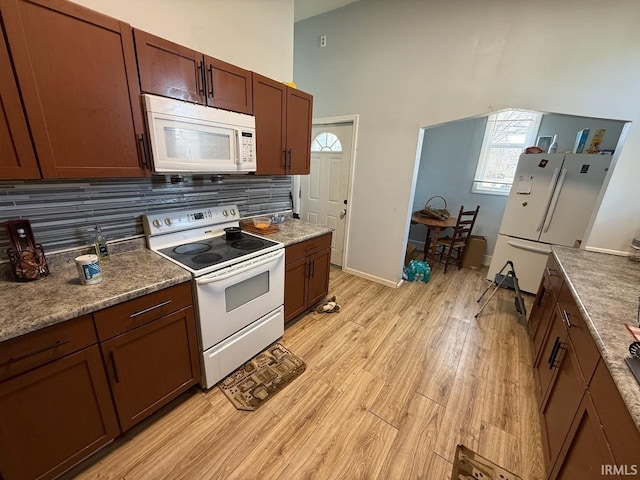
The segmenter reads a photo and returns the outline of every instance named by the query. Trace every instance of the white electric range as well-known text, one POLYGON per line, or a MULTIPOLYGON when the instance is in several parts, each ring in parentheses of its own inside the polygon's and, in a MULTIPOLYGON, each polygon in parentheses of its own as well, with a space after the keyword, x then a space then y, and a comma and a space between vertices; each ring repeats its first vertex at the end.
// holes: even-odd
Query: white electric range
POLYGON ((145 215, 143 221, 149 249, 190 271, 193 275, 194 297, 202 358, 203 375, 202 386, 209 388, 283 335, 284 329, 284 245, 245 232, 225 233, 224 228, 239 227, 239 212, 236 204, 227 206, 193 209, 145 215))

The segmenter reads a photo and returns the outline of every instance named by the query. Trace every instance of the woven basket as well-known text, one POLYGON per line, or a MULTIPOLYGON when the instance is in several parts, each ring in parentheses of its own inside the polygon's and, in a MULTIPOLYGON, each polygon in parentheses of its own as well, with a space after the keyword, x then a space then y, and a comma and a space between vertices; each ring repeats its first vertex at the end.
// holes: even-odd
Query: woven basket
POLYGON ((447 209, 447 204, 445 199, 441 196, 433 196, 428 199, 423 210, 419 211, 422 216, 440 220, 446 220, 450 217, 450 213, 447 209), (430 203, 432 200, 437 198, 441 199, 444 205, 443 208, 434 208, 430 203))

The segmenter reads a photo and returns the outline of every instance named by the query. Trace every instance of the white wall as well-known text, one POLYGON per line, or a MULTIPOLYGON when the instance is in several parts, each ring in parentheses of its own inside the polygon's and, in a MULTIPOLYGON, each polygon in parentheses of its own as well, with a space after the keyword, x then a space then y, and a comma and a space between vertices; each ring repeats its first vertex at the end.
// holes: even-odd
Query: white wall
POLYGON ((138 28, 236 65, 259 73, 280 81, 291 81, 293 74, 293 34, 294 0, 93 0, 73 0, 74 2, 129 23, 138 28))
MULTIPOLYGON (((360 113, 360 127, 351 212, 349 267, 389 281, 399 282, 409 222, 419 128, 501 109, 511 107, 593 117, 640 121, 638 94, 640 90, 640 31, 637 27, 640 5, 636 0, 613 0, 605 4, 594 0, 540 0, 533 2, 502 0, 469 1, 465 0, 402 0, 394 2, 379 0, 362 0, 345 7, 295 24, 294 78, 300 88, 314 94, 314 117, 360 113), (327 35, 327 47, 319 48, 319 36, 327 35)), ((637 187, 640 131, 632 124, 587 245, 624 252, 640 226, 640 191, 637 187)))

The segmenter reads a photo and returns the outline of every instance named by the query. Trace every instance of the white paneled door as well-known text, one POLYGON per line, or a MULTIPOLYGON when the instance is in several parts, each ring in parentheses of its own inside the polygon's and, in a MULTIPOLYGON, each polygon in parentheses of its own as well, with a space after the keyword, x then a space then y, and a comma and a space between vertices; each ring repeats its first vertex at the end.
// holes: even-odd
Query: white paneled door
POLYGON ((351 167, 353 126, 352 122, 326 125, 314 125, 312 131, 311 169, 310 175, 302 176, 300 180, 300 213, 302 219, 314 224, 327 225, 334 228, 332 241, 331 264, 342 266, 348 208, 347 201, 351 167))

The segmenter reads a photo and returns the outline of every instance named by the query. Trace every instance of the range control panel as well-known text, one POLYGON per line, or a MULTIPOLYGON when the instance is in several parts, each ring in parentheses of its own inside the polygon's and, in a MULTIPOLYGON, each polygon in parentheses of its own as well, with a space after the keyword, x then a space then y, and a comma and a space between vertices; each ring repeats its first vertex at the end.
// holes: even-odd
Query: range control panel
POLYGON ((145 234, 148 236, 185 230, 195 228, 225 223, 239 220, 240 216, 236 205, 225 206, 187 210, 168 211, 161 213, 144 215, 143 220, 145 234))

